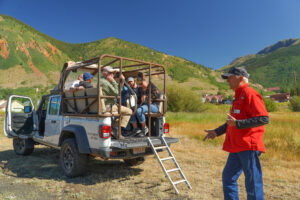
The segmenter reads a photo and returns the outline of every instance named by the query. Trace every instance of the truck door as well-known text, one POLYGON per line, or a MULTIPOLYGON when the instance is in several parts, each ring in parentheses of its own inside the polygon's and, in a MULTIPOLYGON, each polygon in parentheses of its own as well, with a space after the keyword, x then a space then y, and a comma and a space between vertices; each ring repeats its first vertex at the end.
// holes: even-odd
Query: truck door
POLYGON ((34 130, 36 130, 36 126, 35 124, 37 120, 36 115, 34 111, 34 107, 32 101, 30 97, 14 95, 10 95, 8 100, 7 103, 5 114, 4 125, 4 132, 7 137, 12 137, 25 138, 23 139, 30 138, 34 134, 34 130))
POLYGON ((49 101, 47 113, 45 123, 45 127, 44 140, 52 144, 53 145, 58 146, 59 137, 61 130, 62 121, 62 117, 60 114, 60 106, 61 98, 58 94, 57 96, 51 96, 49 101))

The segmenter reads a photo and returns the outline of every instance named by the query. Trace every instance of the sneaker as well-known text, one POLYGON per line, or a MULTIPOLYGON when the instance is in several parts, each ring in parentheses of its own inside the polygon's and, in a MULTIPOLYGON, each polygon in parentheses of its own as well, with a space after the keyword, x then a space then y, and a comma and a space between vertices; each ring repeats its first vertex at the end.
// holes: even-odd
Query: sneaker
POLYGON ((140 134, 141 132, 142 131, 138 128, 134 128, 136 129, 133 129, 132 134, 132 136, 136 136, 140 134))
POLYGON ((143 129, 142 127, 142 132, 145 136, 149 131, 149 130, 147 126, 146 125, 143 129))

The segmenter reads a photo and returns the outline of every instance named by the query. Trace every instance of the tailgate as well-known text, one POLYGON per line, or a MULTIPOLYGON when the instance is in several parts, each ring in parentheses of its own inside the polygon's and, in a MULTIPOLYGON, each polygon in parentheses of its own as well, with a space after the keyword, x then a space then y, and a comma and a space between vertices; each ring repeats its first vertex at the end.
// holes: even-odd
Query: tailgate
MULTIPOLYGON (((147 137, 142 137, 144 138, 128 138, 117 140, 112 140, 111 144, 111 148, 112 147, 123 149, 131 149, 141 147, 150 147, 147 137)), ((151 137, 151 140, 154 146, 158 146, 162 145, 162 142, 160 138, 158 137, 151 137)), ((166 137, 163 138, 166 140, 167 144, 175 143, 179 141, 178 138, 166 137)))

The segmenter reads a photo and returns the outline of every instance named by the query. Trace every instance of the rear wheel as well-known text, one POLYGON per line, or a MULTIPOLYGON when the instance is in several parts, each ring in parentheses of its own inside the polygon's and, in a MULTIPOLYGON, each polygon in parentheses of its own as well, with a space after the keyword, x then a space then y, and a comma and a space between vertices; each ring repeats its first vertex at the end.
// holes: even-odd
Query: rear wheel
POLYGON ((69 177, 74 177, 79 176, 84 174, 86 166, 88 156, 84 154, 80 154, 78 151, 75 140, 74 138, 69 138, 65 140, 64 139, 62 146, 61 145, 60 158, 60 163, 63 170, 65 174, 69 177))
POLYGON ((125 164, 129 166, 136 166, 141 164, 144 163, 145 159, 144 157, 137 157, 139 158, 128 159, 124 159, 125 164))
POLYGON ((34 141, 32 139, 28 139, 14 138, 13 141, 13 146, 14 150, 17 155, 28 155, 32 153, 34 149, 34 141))

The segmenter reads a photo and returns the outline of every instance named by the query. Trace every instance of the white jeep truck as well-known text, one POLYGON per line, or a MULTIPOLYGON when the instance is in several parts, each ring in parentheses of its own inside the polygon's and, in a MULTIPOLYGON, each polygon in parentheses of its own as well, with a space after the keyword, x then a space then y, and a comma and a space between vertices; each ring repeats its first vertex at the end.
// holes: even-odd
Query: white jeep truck
MULTIPOLYGON (((165 123, 166 103, 165 93, 166 89, 166 73, 164 67, 157 64, 115 56, 105 54, 99 57, 90 60, 79 62, 69 62, 64 65, 58 86, 49 94, 42 97, 36 109, 31 99, 25 96, 11 95, 8 100, 4 124, 4 132, 6 136, 13 139, 13 147, 16 154, 21 155, 28 155, 32 153, 34 149, 34 145, 40 144, 55 148, 60 150, 60 164, 65 174, 69 177, 74 177, 84 174, 88 156, 96 156, 106 159, 123 159, 126 164, 133 165, 141 164, 144 160, 144 157, 153 154, 152 150, 147 138, 149 136, 154 146, 159 146, 163 144, 159 138, 163 136, 168 144, 179 142, 177 138, 168 137, 164 137, 164 133, 169 132, 169 125, 165 123), (147 123, 149 130, 148 136, 143 137, 121 137, 120 119, 122 115, 120 112, 123 85, 119 83, 119 96, 103 96, 101 86, 102 72, 102 68, 109 65, 119 69, 120 73, 116 75, 116 79, 122 74, 126 77, 136 77, 139 72, 143 72, 151 83, 154 78, 157 82, 161 81, 163 86, 160 99, 154 100, 159 102, 159 113, 146 113, 147 123), (93 82, 94 88, 71 91, 66 89, 69 80, 77 80, 78 73, 89 72, 94 76, 93 82), (104 99, 115 99, 119 108, 117 112, 113 112, 109 108, 113 105, 105 105, 104 99)), ((131 90, 130 98, 126 100, 128 105, 132 110, 134 115, 138 106, 136 102, 136 94, 131 90)))

